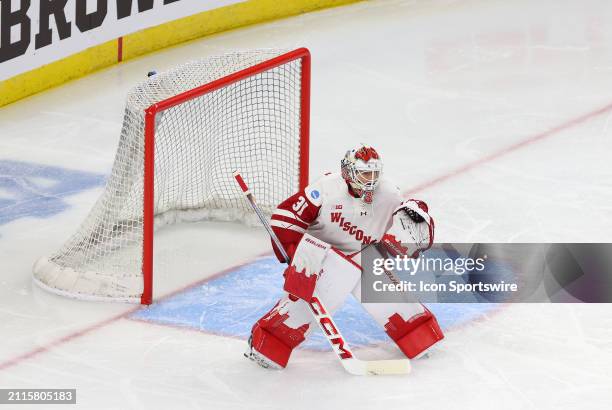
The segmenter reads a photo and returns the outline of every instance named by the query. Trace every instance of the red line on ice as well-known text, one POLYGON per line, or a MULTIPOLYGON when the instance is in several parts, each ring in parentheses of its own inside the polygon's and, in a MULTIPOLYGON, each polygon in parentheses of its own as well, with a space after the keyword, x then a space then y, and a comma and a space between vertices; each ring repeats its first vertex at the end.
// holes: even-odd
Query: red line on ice
MULTIPOLYGON (((145 309, 148 307, 136 306, 122 313, 106 319, 92 325, 76 331, 60 338, 54 340, 42 346, 38 347, 0 363, 0 371, 18 364, 23 361, 48 351, 53 348, 90 333, 107 325, 117 321, 128 317, 132 314, 141 309, 145 309)), ((197 281, 175 290, 167 294, 156 300, 156 302, 164 300, 192 287, 197 286, 224 275, 232 271, 240 268, 252 262, 252 260, 248 260, 215 273, 207 278, 197 281)), ((255 256, 259 257, 270 254, 268 251, 267 253, 255 256)))
POLYGON ((0 363, 0 370, 3 370, 35 356, 48 351, 55 347, 70 341, 105 326, 138 310, 141 307, 136 307, 125 312, 79 330, 50 342, 45 345, 39 347, 17 356, 4 362, 0 363))
POLYGON ((404 196, 408 197, 413 194, 427 189, 435 185, 442 183, 451 178, 469 171, 476 167, 499 158, 522 148, 533 143, 540 141, 556 134, 562 131, 572 128, 598 116, 606 113, 612 110, 612 103, 583 115, 560 124, 545 131, 531 136, 525 139, 480 158, 449 171, 428 181, 426 181, 414 187, 403 192, 404 196))
MULTIPOLYGON (((405 191, 403 195, 408 196, 431 187, 473 169, 478 166, 496 159, 536 142, 544 139, 571 128, 612 110, 612 103, 598 109, 562 123, 543 132, 536 134, 502 149, 475 160, 405 191)), ((0 370, 4 370, 63 344, 85 335, 130 315, 143 307, 136 307, 125 312, 74 332, 1 363, 0 370)), ((252 261, 247 261, 221 271, 207 278, 185 286, 166 295, 158 300, 163 300, 191 287, 199 285, 246 265, 252 261)))

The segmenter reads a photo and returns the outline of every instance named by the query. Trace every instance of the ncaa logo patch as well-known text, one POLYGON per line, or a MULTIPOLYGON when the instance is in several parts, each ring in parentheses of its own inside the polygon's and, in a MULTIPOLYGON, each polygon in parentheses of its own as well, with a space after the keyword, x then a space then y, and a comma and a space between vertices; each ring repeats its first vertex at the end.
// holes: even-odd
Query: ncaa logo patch
POLYGON ((310 196, 314 199, 315 199, 319 198, 320 194, 318 190, 313 190, 312 192, 311 190, 310 196))

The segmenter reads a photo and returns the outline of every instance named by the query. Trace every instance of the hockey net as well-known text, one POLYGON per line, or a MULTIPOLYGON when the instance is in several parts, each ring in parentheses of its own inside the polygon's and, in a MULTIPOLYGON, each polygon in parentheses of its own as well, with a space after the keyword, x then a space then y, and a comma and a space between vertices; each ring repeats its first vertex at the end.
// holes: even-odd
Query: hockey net
POLYGON ((310 56, 306 48, 292 51, 262 50, 234 53, 202 59, 153 76, 131 90, 127 98, 121 134, 113 167, 104 191, 76 233, 54 254, 36 261, 33 271, 34 281, 43 288, 62 295, 84 299, 117 300, 149 304, 152 300, 153 263, 153 231, 161 226, 182 221, 231 220, 253 223, 256 219, 234 182, 232 172, 237 169, 249 180, 263 210, 270 213, 278 203, 307 184, 310 68, 310 56))

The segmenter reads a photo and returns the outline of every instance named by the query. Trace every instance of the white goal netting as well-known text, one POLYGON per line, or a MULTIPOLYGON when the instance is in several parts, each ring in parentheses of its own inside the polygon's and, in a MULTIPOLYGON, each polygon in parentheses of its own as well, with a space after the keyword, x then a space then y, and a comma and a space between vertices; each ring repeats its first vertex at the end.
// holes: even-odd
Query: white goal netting
POLYGON ((107 299, 140 302, 143 291, 143 249, 144 189, 145 183, 154 183, 154 207, 155 227, 184 220, 239 220, 249 223, 255 220, 249 205, 237 188, 232 176, 233 170, 239 170, 249 182, 262 208, 269 213, 280 202, 298 189, 302 164, 300 158, 301 92, 302 76, 300 59, 296 59, 228 84, 195 98, 185 98, 176 105, 156 114, 154 138, 154 178, 145 182, 145 111, 148 107, 279 56, 284 52, 275 50, 258 50, 210 57, 182 65, 172 70, 154 75, 131 90, 128 95, 120 138, 113 167, 104 191, 79 229, 56 253, 37 261, 34 267, 34 279, 37 284, 53 292, 84 299, 107 299))

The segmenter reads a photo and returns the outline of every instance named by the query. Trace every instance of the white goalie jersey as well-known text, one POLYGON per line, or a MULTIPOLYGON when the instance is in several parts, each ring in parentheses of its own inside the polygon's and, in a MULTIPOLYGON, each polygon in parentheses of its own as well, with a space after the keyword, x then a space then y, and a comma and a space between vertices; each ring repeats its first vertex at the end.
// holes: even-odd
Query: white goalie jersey
POLYGON ((344 179, 340 173, 329 173, 281 203, 273 214, 271 224, 286 250, 291 256, 303 234, 307 233, 329 244, 346 254, 352 254, 360 251, 362 245, 366 245, 379 240, 390 226, 392 213, 403 202, 398 188, 385 178, 381 178, 370 204, 365 203, 351 194, 344 179))

